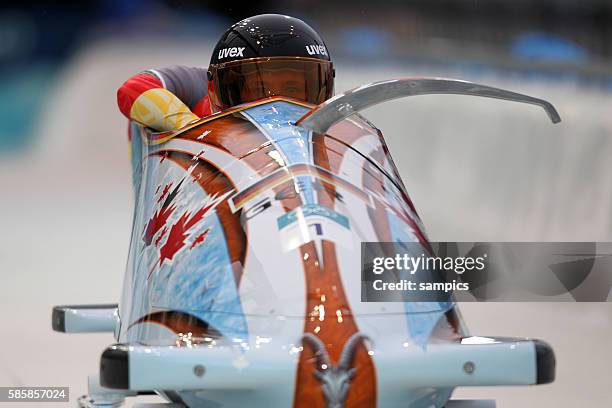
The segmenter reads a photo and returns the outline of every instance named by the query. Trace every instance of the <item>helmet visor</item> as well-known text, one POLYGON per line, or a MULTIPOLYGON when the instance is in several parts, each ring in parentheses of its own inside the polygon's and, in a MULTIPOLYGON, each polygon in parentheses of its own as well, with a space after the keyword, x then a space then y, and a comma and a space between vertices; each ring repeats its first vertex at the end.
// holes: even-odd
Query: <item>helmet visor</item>
POLYGON ((321 103, 333 95, 333 70, 331 62, 312 58, 296 57, 267 57, 237 61, 211 66, 212 86, 209 93, 212 103, 222 110, 240 104, 274 96, 284 96, 315 104, 321 103))

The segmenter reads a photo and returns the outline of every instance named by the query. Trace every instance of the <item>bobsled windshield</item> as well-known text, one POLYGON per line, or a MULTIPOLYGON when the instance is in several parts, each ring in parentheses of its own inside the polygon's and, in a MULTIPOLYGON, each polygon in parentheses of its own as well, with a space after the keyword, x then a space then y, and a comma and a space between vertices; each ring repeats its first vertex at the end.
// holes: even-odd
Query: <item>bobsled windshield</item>
POLYGON ((240 104, 274 96, 284 96, 318 105, 333 95, 333 70, 331 62, 313 58, 297 57, 267 57, 265 58, 255 58, 214 65, 209 68, 213 79, 209 84, 209 93, 213 104, 222 110, 240 104))

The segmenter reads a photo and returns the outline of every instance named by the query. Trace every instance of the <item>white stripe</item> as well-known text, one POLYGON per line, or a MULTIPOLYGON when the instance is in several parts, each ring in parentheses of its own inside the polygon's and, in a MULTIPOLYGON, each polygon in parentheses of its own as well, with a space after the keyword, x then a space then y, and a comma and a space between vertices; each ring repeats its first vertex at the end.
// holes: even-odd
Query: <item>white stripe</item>
MULTIPOLYGON (((351 217, 352 214, 367 214, 367 205, 361 200, 351 194, 344 197, 345 204, 340 203, 337 199, 333 208, 340 213, 348 215, 351 218, 350 223, 352 227, 366 228, 357 232, 363 241, 377 241, 375 230, 368 216, 366 222, 362 219, 357 220, 351 217), (346 205, 350 211, 346 211, 342 207, 346 205)), ((366 159, 349 148, 348 147, 343 156, 338 175, 367 193, 366 189, 362 186, 362 175, 364 163, 366 159)), ((355 141, 351 147, 366 156, 377 147, 376 142, 378 141, 377 137, 371 134, 365 134, 355 141)))
POLYGON ((144 71, 144 72, 149 73, 153 75, 158 78, 161 82, 164 89, 167 89, 167 86, 165 81, 162 75, 157 71, 153 69, 149 69, 144 71))
MULTIPOLYGON (((364 302, 360 302, 361 290, 361 282, 358 273, 354 272, 360 270, 360 259, 354 252, 336 244, 336 250, 340 274, 345 291, 355 315, 364 314, 381 313, 383 304, 364 302)), ((372 220, 367 215, 368 207, 364 202, 351 194, 347 194, 344 198, 344 204, 336 200, 333 208, 341 214, 348 216, 351 229, 359 241, 365 242, 378 240, 372 220)), ((338 176, 342 177, 354 185, 358 186, 369 194, 362 185, 364 164, 366 159, 349 148, 343 156, 338 176)), ((358 139, 350 146, 367 157, 373 151, 380 146, 377 135, 367 133, 358 139)), ((384 303, 386 312, 399 314, 396 319, 388 318, 398 327, 406 326, 406 319, 402 315, 405 311, 402 303, 384 303)), ((363 326, 367 326, 372 323, 364 323, 363 326)), ((361 320, 356 316, 357 321, 361 320)), ((358 323, 361 328, 362 323, 358 323)))

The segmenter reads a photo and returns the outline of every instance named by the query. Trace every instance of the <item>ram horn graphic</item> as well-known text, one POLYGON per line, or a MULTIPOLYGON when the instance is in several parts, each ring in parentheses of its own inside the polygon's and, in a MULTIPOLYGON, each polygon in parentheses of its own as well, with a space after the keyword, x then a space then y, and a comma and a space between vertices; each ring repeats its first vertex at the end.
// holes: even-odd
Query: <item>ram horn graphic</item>
POLYGON ((306 333, 302 338, 303 342, 309 344, 313 350, 317 360, 317 371, 315 371, 315 376, 321 383, 322 389, 326 402, 328 408, 344 408, 346 398, 350 386, 350 382, 355 374, 357 368, 351 368, 353 361, 356 349, 362 340, 366 340, 371 341, 369 337, 360 333, 353 334, 346 342, 341 353, 337 365, 332 364, 327 350, 325 345, 320 338, 311 333, 306 333))

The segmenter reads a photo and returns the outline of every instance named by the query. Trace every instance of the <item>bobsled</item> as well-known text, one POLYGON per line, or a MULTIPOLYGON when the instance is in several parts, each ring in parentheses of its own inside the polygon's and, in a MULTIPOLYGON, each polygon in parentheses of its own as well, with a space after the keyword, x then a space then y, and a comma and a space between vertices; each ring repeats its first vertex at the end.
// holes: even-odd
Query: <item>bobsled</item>
POLYGON ((169 406, 204 407, 414 407, 493 406, 491 402, 453 402, 450 398, 455 386, 534 385, 553 382, 556 362, 551 347, 541 340, 470 335, 453 300, 434 302, 361 302, 361 242, 413 242, 430 252, 429 240, 379 130, 358 113, 365 108, 396 98, 426 94, 465 94, 528 103, 542 107, 554 123, 561 120, 551 103, 528 96, 464 81, 436 78, 402 78, 368 84, 338 95, 317 106, 279 96, 244 104, 203 118, 175 132, 157 133, 136 123, 130 123, 130 141, 135 207, 132 235, 122 297, 117 305, 55 306, 52 316, 54 330, 64 332, 112 332, 116 342, 102 352, 99 373, 89 376, 89 394, 78 401, 80 407, 120 406, 127 397, 154 393, 164 398, 169 406))

